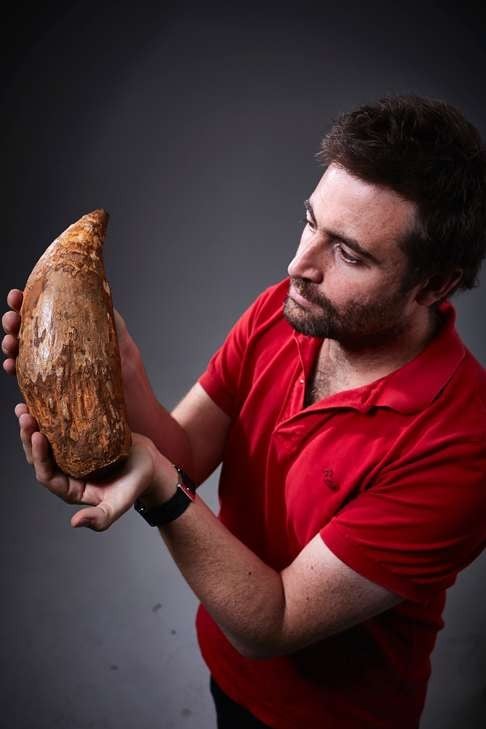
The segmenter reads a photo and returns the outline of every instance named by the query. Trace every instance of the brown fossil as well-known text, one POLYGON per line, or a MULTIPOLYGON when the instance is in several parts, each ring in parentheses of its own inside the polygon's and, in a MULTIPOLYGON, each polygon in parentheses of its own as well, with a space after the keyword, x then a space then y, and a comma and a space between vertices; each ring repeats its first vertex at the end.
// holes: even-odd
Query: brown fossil
POLYGON ((83 216, 54 240, 37 262, 25 285, 21 314, 19 349, 16 366, 18 384, 31 414, 36 418, 40 430, 48 439, 56 462, 62 471, 76 478, 99 478, 110 474, 128 455, 131 445, 131 433, 128 425, 123 390, 120 356, 114 318, 111 290, 105 275, 102 249, 109 214, 100 209, 83 216))

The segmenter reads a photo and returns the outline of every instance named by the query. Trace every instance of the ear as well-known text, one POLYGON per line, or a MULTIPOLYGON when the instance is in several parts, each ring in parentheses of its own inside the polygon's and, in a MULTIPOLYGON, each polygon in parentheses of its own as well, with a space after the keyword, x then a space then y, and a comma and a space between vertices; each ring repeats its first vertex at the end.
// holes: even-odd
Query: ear
POLYGON ((416 302, 422 305, 429 306, 437 302, 446 298, 450 291, 454 289, 459 284, 463 274, 462 269, 455 269, 452 273, 446 274, 434 274, 420 287, 416 297, 416 302))

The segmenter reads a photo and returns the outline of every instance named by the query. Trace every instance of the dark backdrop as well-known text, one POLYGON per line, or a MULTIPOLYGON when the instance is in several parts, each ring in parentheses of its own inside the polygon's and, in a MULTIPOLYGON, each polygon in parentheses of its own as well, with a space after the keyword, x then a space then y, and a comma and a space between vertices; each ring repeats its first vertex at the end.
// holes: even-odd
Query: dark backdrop
MULTIPOLYGON (((313 156, 326 129, 336 114, 388 92, 412 92, 444 98, 458 106, 486 134, 486 101, 484 97, 485 21, 478 8, 451 9, 439 2, 423 5, 345 2, 324 2, 283 7, 262 3, 244 5, 68 2, 31 7, 20 4, 3 12, 1 89, 2 199, 2 301, 11 287, 22 288, 34 264, 50 242, 72 222, 93 208, 104 207, 112 214, 105 249, 106 268, 115 301, 140 347, 157 397, 170 409, 189 389, 235 319, 260 290, 283 277, 300 235, 302 206, 321 174, 313 156)), ((73 509, 54 498, 37 484, 21 450, 13 407, 20 398, 14 378, 1 377, 2 485, 1 541, 2 571, 0 725, 14 729, 126 729, 146 727, 204 729, 215 726, 205 669, 196 649, 193 626, 195 600, 153 532, 132 511, 105 533, 72 530, 68 522, 73 509)), ((446 625, 438 640, 422 729, 478 729, 486 723, 485 556, 466 570, 449 593, 445 615, 446 625)), ((468 347, 486 365, 483 331, 486 288, 457 297, 458 327, 468 347)), ((216 473, 205 488, 209 503, 215 507, 216 473)))

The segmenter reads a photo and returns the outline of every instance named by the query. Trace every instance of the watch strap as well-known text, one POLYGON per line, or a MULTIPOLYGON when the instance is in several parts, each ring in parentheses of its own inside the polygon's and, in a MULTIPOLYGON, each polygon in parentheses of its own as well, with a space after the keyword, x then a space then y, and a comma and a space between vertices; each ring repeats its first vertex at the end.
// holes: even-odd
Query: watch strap
POLYGON ((153 507, 146 507, 139 498, 134 502, 134 509, 152 526, 160 526, 169 523, 179 517, 195 499, 196 495, 196 486, 187 474, 181 467, 173 464, 178 474, 178 480, 175 493, 169 500, 160 505, 153 507))

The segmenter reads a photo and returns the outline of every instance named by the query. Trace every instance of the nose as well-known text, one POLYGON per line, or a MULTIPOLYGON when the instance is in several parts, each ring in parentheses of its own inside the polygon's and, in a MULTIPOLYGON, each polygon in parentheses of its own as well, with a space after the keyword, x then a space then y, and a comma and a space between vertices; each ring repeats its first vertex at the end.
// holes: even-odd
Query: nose
POLYGON ((290 277, 303 278, 318 284, 323 281, 323 271, 322 267, 323 261, 323 253, 318 244, 317 236, 305 242, 301 241, 295 256, 288 266, 288 273, 290 277))

